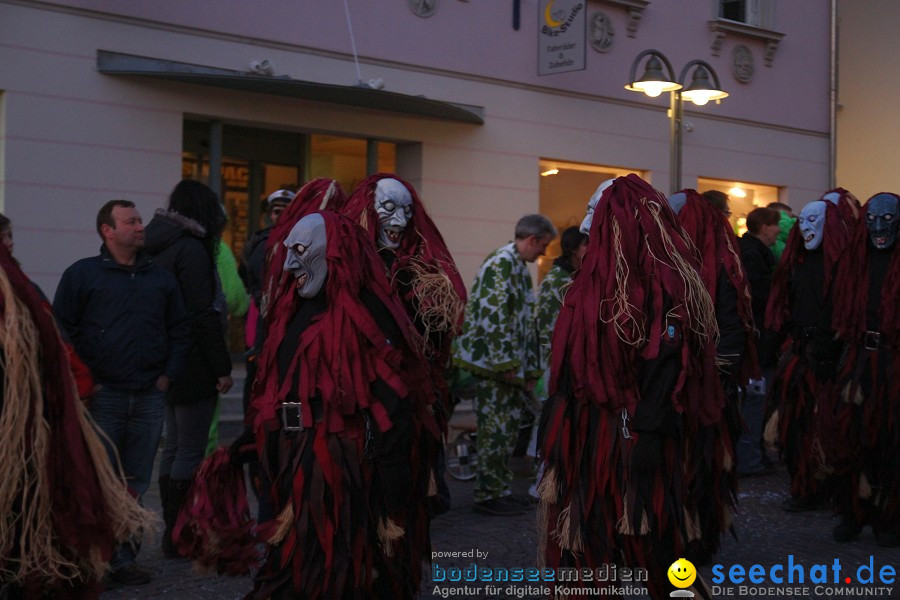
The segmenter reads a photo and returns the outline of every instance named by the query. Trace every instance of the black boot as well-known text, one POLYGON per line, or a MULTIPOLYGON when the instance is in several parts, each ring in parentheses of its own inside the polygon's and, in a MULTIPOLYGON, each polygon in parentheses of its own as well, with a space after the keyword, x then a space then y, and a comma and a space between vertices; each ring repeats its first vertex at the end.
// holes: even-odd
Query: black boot
POLYGON ((173 514, 172 510, 171 501, 170 486, 171 480, 169 476, 160 476, 158 481, 160 492, 160 498, 163 510, 163 517, 165 525, 165 529, 161 543, 161 548, 163 555, 167 558, 177 558, 178 556, 171 539, 171 535, 177 516, 177 512, 173 514))
POLYGON ((179 558, 180 555, 172 539, 172 534, 176 524, 183 503, 191 484, 191 480, 168 479, 167 503, 164 506, 164 518, 166 525, 166 529, 162 544, 163 553, 168 558, 179 558))

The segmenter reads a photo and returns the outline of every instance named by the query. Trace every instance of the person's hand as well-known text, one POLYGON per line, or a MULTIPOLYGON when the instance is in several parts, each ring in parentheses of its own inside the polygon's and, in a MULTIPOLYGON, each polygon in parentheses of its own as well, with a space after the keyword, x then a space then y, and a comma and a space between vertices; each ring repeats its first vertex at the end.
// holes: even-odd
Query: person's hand
POLYGON ((233 385, 233 381, 229 374, 218 378, 217 383, 216 390, 221 394, 225 394, 230 390, 233 385))
POLYGON ((170 386, 170 379, 167 375, 163 374, 158 377, 155 385, 158 390, 164 393, 167 392, 170 386))
POLYGON ((526 379, 525 386, 525 390, 530 393, 531 392, 535 389, 538 379, 528 378, 530 379, 526 379))

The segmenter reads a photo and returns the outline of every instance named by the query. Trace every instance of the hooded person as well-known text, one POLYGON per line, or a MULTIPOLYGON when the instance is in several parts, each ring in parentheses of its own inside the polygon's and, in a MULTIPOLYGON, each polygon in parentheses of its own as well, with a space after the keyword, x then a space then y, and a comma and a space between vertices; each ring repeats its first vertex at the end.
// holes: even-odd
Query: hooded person
POLYGON ((266 562, 258 572, 252 598, 303 596, 309 599, 370 597, 413 598, 418 592, 423 563, 427 561, 430 546, 426 496, 434 492, 433 453, 440 435, 433 414, 434 397, 414 326, 392 290, 380 260, 364 231, 345 217, 325 211, 300 218, 286 238, 285 278, 268 315, 268 334, 260 357, 259 374, 248 416, 256 434, 259 459, 268 476, 277 517, 259 526, 259 537, 268 544, 266 562))
POLYGON ((714 364, 717 332, 714 307, 700 277, 690 242, 684 238, 665 196, 634 174, 618 178, 589 205, 584 224, 590 235, 588 251, 561 308, 552 343, 550 395, 542 413, 541 446, 546 469, 540 486, 539 533, 543 565, 549 568, 592 568, 605 563, 648 569, 650 594, 655 598, 665 595, 669 565, 684 554, 689 543, 703 535, 696 506, 684 501, 691 495, 690 486, 699 482, 691 474, 691 462, 699 453, 690 450, 688 441, 701 429, 723 423, 723 406, 720 380, 704 374, 704 363, 714 364))
MULTIPOLYGON (((738 241, 726 216, 728 197, 721 193, 721 206, 692 189, 685 189, 669 197, 669 203, 685 233, 699 253, 700 265, 699 273, 715 307, 719 336, 716 348, 715 364, 722 382, 725 422, 701 430, 695 447, 701 448, 701 455, 714 456, 714 461, 696 461, 699 480, 692 490, 697 494, 689 499, 698 505, 703 535, 690 549, 688 557, 700 564, 707 562, 719 549, 719 535, 730 528, 737 494, 735 449, 743 427, 739 406, 738 389, 752 377, 759 377, 759 368, 756 356, 752 302, 741 259, 738 241), (717 505, 709 501, 725 499, 724 503, 717 505), (707 489, 716 489, 714 494, 708 494, 707 489)), ((707 372, 706 377, 715 377, 717 373, 707 372)))
POLYGON ((0 548, 0 588, 3 596, 31 598, 56 597, 98 598, 101 584, 117 546, 153 524, 156 517, 139 506, 110 462, 100 436, 79 396, 67 349, 47 304, 4 246, 0 244, 0 380, 3 384, 0 399, 0 451, 3 487, 0 491, 0 548))
POLYGON ((786 244, 785 250, 775 274, 766 312, 766 327, 787 341, 781 344, 782 351, 769 394, 769 408, 774 411, 768 421, 765 437, 769 443, 778 441, 791 477, 791 496, 783 505, 789 511, 811 510, 820 506, 828 495, 828 467, 823 460, 821 445, 823 441, 817 432, 816 421, 817 403, 829 393, 842 347, 832 328, 833 302, 835 294, 849 293, 834 286, 838 261, 848 242, 849 230, 836 203, 819 199, 804 206, 786 244))
MULTIPOLYGON (((290 279, 290 274, 283 269, 288 252, 284 242, 296 223, 305 216, 321 210, 337 211, 346 201, 346 194, 336 180, 325 178, 315 178, 306 183, 281 206, 272 226, 266 229, 261 251, 257 250, 253 255, 263 257, 255 268, 259 270, 258 294, 259 314, 254 323, 255 330, 253 348, 262 349, 269 321, 265 318, 271 315, 268 308, 279 303, 281 293, 293 294, 293 290, 284 283, 290 279)), ((272 518, 268 486, 264 472, 259 469, 259 464, 250 453, 244 457, 249 461, 250 480, 258 501, 258 519, 262 521, 272 518)), ((245 413, 248 407, 252 386, 256 378, 258 351, 248 354, 248 371, 244 389, 245 413)), ((237 443, 238 447, 247 444, 252 436, 252 427, 245 422, 245 434, 237 443)), ((277 192, 272 194, 279 203, 284 196, 277 192)))
POLYGON ((362 226, 366 231, 383 259, 392 287, 407 309, 423 339, 426 356, 441 376, 449 361, 452 338, 459 333, 466 299, 466 288, 444 240, 412 185, 393 174, 379 173, 366 178, 358 184, 341 212, 362 226))
MULTIPOLYGON (((431 373, 432 384, 440 401, 437 406, 437 417, 442 430, 446 430, 446 424, 453 409, 448 380, 452 341, 460 332, 466 300, 466 289, 453 259, 440 233, 411 184, 390 173, 379 173, 366 178, 356 186, 341 212, 364 228, 382 259, 394 292, 402 302, 419 335, 431 373)), ((435 513, 445 512, 450 507, 450 493, 443 475, 444 458, 442 445, 437 457, 439 493, 432 508, 435 513)))
POLYGON ((842 520, 833 533, 835 540, 845 542, 855 539, 864 525, 872 525, 879 546, 892 547, 900 544, 900 414, 900 384, 895 376, 900 370, 900 316, 897 307, 900 290, 900 254, 896 240, 900 215, 900 196, 892 193, 879 193, 870 198, 864 206, 863 217, 856 222, 852 241, 838 268, 835 285, 846 292, 835 295, 834 327, 839 337, 848 343, 838 369, 837 384, 829 398, 832 403, 828 410, 820 411, 823 436, 832 441, 825 448, 830 464, 835 470, 835 507, 842 520))

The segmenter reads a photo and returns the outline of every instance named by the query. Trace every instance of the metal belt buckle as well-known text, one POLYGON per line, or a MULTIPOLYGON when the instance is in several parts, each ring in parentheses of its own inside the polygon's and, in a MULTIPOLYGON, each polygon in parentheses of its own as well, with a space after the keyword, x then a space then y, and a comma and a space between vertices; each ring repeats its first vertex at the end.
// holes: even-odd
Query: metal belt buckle
POLYGON ((302 431, 304 428, 302 422, 302 416, 301 409, 302 403, 298 402, 283 402, 281 408, 281 412, 283 428, 284 431, 302 431))
POLYGON ((864 338, 864 346, 866 350, 874 351, 879 349, 880 343, 880 332, 876 331, 866 331, 864 338))

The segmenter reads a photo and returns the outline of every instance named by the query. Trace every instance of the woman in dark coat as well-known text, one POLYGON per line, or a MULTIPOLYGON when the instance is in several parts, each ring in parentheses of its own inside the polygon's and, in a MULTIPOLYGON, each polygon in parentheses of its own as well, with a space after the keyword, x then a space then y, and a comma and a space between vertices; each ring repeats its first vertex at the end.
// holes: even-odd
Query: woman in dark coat
POLYGON ((226 345, 221 316, 213 304, 220 289, 216 273, 215 256, 225 219, 218 198, 212 190, 202 183, 185 179, 176 185, 170 196, 168 208, 158 210, 145 230, 146 248, 155 262, 175 273, 193 326, 193 340, 183 377, 173 382, 167 395, 165 444, 159 468, 159 482, 166 529, 163 539, 163 549, 167 556, 178 555, 171 543, 171 531, 192 477, 204 456, 211 422, 219 393, 225 393, 232 386, 230 357, 226 345))

